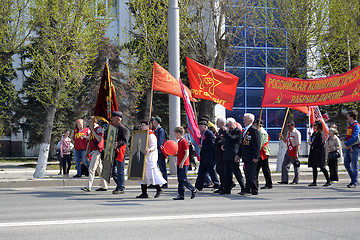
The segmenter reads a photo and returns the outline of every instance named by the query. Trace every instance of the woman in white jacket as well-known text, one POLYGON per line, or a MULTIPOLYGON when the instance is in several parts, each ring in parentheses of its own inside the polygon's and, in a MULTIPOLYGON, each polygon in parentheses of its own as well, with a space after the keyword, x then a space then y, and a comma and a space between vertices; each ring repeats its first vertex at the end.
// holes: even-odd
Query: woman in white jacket
POLYGON ((153 131, 149 129, 149 122, 145 120, 141 122, 141 130, 149 130, 148 146, 145 150, 146 158, 145 171, 144 180, 140 181, 142 191, 141 195, 140 195, 135 198, 148 198, 147 189, 147 185, 153 185, 157 191, 154 197, 157 198, 161 195, 162 191, 160 185, 165 184, 166 182, 157 166, 158 157, 157 144, 157 140, 156 136, 153 131))

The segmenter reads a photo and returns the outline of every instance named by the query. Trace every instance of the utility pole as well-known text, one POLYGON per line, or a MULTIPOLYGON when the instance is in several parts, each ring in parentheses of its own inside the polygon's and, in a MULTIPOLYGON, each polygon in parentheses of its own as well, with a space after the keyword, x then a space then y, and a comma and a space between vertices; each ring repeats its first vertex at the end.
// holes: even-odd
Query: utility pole
MULTIPOLYGON (((168 21, 168 41, 169 63, 169 71, 175 79, 179 79, 180 75, 180 49, 179 26, 179 13, 178 0, 169 0, 168 21)), ((173 131, 175 127, 181 125, 180 108, 180 98, 176 96, 169 94, 169 131, 171 139, 175 140, 174 132, 173 131)), ((170 157, 170 174, 176 174, 176 157, 170 157)))

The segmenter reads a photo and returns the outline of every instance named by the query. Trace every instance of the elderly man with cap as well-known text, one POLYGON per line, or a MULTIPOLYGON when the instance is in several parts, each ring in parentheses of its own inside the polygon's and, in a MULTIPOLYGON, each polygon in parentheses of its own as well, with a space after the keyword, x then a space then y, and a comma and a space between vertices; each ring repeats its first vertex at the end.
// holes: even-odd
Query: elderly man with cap
POLYGON ((199 145, 200 150, 200 163, 198 172, 198 176, 195 184, 195 188, 199 190, 203 190, 204 181, 206 172, 208 172, 214 185, 214 188, 217 189, 221 186, 215 169, 216 165, 214 158, 214 154, 215 136, 208 128, 208 124, 205 120, 198 123, 201 136, 201 145, 199 145))
MULTIPOLYGON (((161 147, 165 143, 166 139, 166 135, 165 131, 160 125, 162 121, 160 117, 158 116, 157 116, 152 119, 152 123, 154 127, 155 130, 154 131, 157 138, 158 158, 158 165, 160 170, 162 174, 164 179, 167 181, 167 175, 166 160, 167 156, 162 152, 161 147)), ((167 188, 167 183, 166 183, 161 187, 163 188, 167 188)))
POLYGON ((117 136, 115 144, 115 150, 113 167, 112 176, 117 185, 115 191, 114 189, 113 194, 120 194, 124 193, 125 183, 125 176, 124 172, 125 162, 124 162, 126 146, 128 133, 127 128, 121 123, 123 115, 122 112, 118 111, 114 111, 112 114, 111 120, 111 124, 117 128, 117 136))

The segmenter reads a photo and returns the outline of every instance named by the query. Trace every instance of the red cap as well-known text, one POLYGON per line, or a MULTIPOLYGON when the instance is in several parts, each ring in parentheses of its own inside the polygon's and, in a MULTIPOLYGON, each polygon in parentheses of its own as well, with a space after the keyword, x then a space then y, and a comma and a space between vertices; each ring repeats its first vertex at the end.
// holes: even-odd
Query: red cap
POLYGON ((327 114, 323 114, 322 117, 324 120, 330 120, 330 119, 327 114))

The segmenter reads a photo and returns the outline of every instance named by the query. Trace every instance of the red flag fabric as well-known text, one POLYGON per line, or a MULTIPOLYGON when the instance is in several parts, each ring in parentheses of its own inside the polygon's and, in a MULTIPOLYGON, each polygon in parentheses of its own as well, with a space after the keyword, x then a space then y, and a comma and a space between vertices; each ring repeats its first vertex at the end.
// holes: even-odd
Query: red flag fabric
POLYGON ((309 115, 309 107, 306 106, 302 107, 289 107, 295 110, 297 110, 306 114, 307 115, 309 115))
MULTIPOLYGON (((180 84, 178 80, 173 77, 170 73, 161 66, 158 63, 154 62, 153 66, 153 70, 152 89, 155 90, 174 95, 182 98, 183 96, 180 86, 180 84)), ((191 101, 194 101, 190 89, 185 86, 184 86, 188 94, 191 101)))
POLYGON ((118 111, 118 107, 116 98, 115 89, 112 83, 108 65, 106 62, 103 72, 102 76, 99 90, 96 104, 95 108, 94 115, 97 118, 105 121, 110 124, 111 119, 111 115, 113 111, 118 111))
POLYGON ((338 74, 323 78, 313 79, 299 79, 279 76, 267 73, 264 89, 262 107, 282 107, 305 106, 314 106, 339 104, 349 102, 360 101, 360 66, 351 71, 343 74, 338 74))
POLYGON ((196 120, 194 112, 190 102, 189 96, 188 96, 186 90, 185 92, 185 87, 180 78, 180 84, 183 96, 185 111, 186 111, 188 127, 190 133, 190 137, 191 141, 193 144, 198 159, 201 160, 200 157, 200 150, 199 146, 201 143, 200 138, 201 140, 201 134, 197 123, 196 120))
POLYGON ((309 114, 310 123, 314 125, 315 121, 320 121, 322 123, 323 131, 325 135, 325 139, 329 138, 328 137, 329 131, 328 127, 323 118, 320 110, 318 106, 311 106, 313 107, 309 107, 309 114))
POLYGON ((236 93, 237 85, 239 78, 227 72, 208 67, 201 64, 187 57, 187 68, 192 96, 195 98, 199 98, 213 101, 216 103, 220 104, 230 111, 233 109, 233 105, 236 93))

